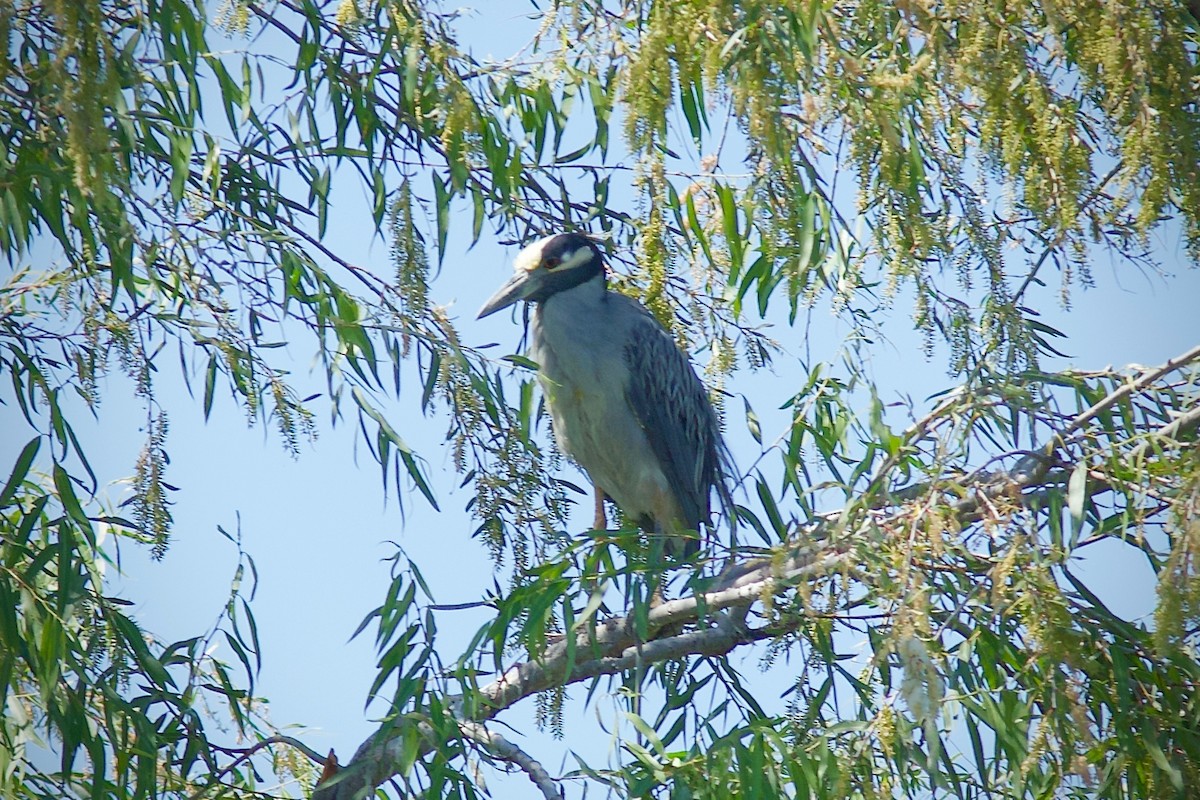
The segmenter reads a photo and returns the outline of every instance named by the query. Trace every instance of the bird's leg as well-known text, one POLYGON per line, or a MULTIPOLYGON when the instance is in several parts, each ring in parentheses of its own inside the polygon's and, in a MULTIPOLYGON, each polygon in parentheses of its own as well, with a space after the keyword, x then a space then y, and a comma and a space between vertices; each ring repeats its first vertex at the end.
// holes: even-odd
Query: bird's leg
POLYGON ((595 494, 595 513, 593 525, 593 530, 607 530, 607 518, 605 506, 605 494, 599 485, 594 484, 595 494))

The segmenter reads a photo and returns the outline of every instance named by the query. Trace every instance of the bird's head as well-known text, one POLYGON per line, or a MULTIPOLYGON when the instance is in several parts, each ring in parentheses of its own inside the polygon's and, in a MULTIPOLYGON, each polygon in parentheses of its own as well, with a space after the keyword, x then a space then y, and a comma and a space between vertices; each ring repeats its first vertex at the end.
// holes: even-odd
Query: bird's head
POLYGON ((478 314, 478 318, 483 318, 520 300, 540 302, 557 293, 575 287, 604 273, 603 257, 594 241, 582 233, 562 233, 543 238, 525 247, 516 257, 514 276, 488 300, 478 314))

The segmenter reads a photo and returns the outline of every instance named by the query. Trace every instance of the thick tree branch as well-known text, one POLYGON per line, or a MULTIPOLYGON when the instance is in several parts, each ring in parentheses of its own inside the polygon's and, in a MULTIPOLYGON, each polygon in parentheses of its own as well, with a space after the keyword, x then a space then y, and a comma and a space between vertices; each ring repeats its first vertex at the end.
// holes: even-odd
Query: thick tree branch
MULTIPOLYGON (((521 700, 539 692, 638 667, 694 655, 712 656, 725 654, 739 646, 778 634, 760 629, 746 629, 737 610, 751 606, 767 594, 777 594, 780 588, 843 568, 848 559, 848 553, 819 554, 804 547, 781 561, 761 559, 732 577, 727 573, 718 580, 726 585, 720 590, 665 602, 649 610, 646 617, 646 641, 639 641, 634 615, 605 620, 577 634, 571 648, 565 639, 547 648, 541 658, 518 664, 470 696, 462 696, 450 701, 462 724, 485 722, 521 700), (699 621, 702 609, 711 625, 659 640, 653 637, 678 625, 699 621)), ((313 800, 355 800, 366 796, 398 769, 402 761, 403 736, 395 725, 365 741, 334 779, 318 787, 313 800)), ((433 747, 429 736, 422 736, 420 755, 426 755, 433 747)))
POLYGON ((607 667, 616 659, 624 662, 648 664, 679 657, 662 653, 695 645, 694 654, 705 654, 705 637, 717 638, 720 626, 657 641, 653 638, 662 630, 698 620, 702 608, 708 613, 749 606, 768 594, 778 593, 777 587, 839 569, 847 560, 847 554, 835 553, 816 560, 812 550, 803 550, 775 566, 769 559, 761 559, 752 570, 740 575, 722 590, 662 603, 649 611, 646 618, 647 642, 638 642, 634 615, 603 621, 593 632, 580 632, 575 641, 576 654, 590 652, 599 655, 589 661, 580 661, 567 673, 569 650, 566 639, 549 648, 543 659, 524 662, 511 668, 495 681, 479 690, 479 695, 488 706, 477 716, 487 720, 522 699, 555 686, 563 686, 615 671, 607 667), (668 641, 675 641, 669 648, 653 648, 668 641))

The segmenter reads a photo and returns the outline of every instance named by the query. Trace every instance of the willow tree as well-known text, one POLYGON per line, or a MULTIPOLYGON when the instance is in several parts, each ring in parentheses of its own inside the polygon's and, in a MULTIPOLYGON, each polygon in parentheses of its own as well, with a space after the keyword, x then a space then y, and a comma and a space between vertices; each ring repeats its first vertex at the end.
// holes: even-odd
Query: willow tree
MULTIPOLYGON (((457 15, 417 0, 228 0, 213 10, 193 0, 12 0, 0 7, 1 243, 9 269, 0 294, 0 358, 10 470, 0 492, 0 782, 7 797, 261 797, 257 769, 294 774, 325 798, 399 787, 430 796, 480 796, 476 762, 524 770, 542 794, 695 797, 1186 797, 1200 784, 1200 459, 1197 348, 1154 368, 1053 372, 1041 366, 1062 342, 1037 315, 1093 283, 1097 253, 1133 270, 1155 260, 1151 237, 1164 226, 1200 257, 1200 32, 1191 12, 1167 0, 736 2, 534 2, 537 36, 505 61, 479 61, 456 33, 457 15), (301 458, 320 412, 359 426, 366 445, 407 502, 435 502, 441 488, 397 432, 414 413, 444 414, 454 463, 474 490, 475 540, 496 558, 494 616, 461 654, 439 645, 416 563, 399 570, 372 616, 382 664, 371 693, 387 722, 341 765, 270 729, 253 698, 258 645, 249 605, 235 591, 216 627, 171 645, 148 636, 106 583, 116 541, 161 555, 170 546, 169 419, 193 407, 159 390, 160 374, 181 369, 206 416, 230 393, 301 458), (839 358, 785 369, 782 396, 746 397, 746 420, 764 453, 740 488, 738 536, 708 543, 671 600, 650 607, 646 587, 659 575, 634 529, 601 533, 573 523, 526 362, 472 350, 436 301, 463 269, 441 261, 451 239, 522 241, 557 229, 586 229, 607 241, 618 289, 639 296, 695 355, 719 401, 735 376, 798 346, 813 311, 838 315, 848 333, 839 358), (586 735, 589 718, 560 716, 569 689, 581 703, 617 702, 635 726, 618 763, 555 775, 489 724, 532 702, 550 732, 586 735), (900 302, 960 387, 920 406, 887 408, 864 366, 882 308, 900 302), (103 414, 103 375, 128 374, 146 411, 128 502, 112 508, 77 429, 80 415, 103 414), (1158 574, 1153 624, 1116 617, 1070 566, 1098 541, 1119 542, 1158 574), (391 244, 388 270, 354 263, 326 231, 340 197, 366 194, 372 214, 352 223, 391 244), (768 712, 728 655, 756 648, 770 664, 801 665, 787 714, 768 712), (317 357, 328 391, 302 399, 281 343, 317 357), (789 409, 783 430, 760 430, 753 406, 789 409), (218 637, 238 658, 227 664, 210 655, 218 637), (400 369, 420 371, 420 386, 400 385, 400 369)), ((740 409, 725 401, 728 426, 743 425, 740 409)))

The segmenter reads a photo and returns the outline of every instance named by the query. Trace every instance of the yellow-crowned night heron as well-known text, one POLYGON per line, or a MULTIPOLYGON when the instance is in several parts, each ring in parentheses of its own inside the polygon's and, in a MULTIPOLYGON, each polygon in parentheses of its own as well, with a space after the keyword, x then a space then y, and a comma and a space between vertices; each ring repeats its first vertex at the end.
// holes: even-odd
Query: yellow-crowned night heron
MULTIPOLYGON (((727 486, 727 456, 714 408, 688 359, 649 311, 635 300, 607 290, 603 257, 593 241, 577 232, 548 236, 526 247, 516 258, 514 276, 479 310, 480 319, 520 300, 533 302, 531 355, 539 364, 538 376, 551 412, 554 432, 560 447, 585 469, 595 485, 646 531, 666 534, 670 552, 690 554, 698 549, 698 526, 709 523, 711 490, 716 489, 726 515, 733 513, 727 486)), ((598 499, 598 520, 604 520, 598 499)))

